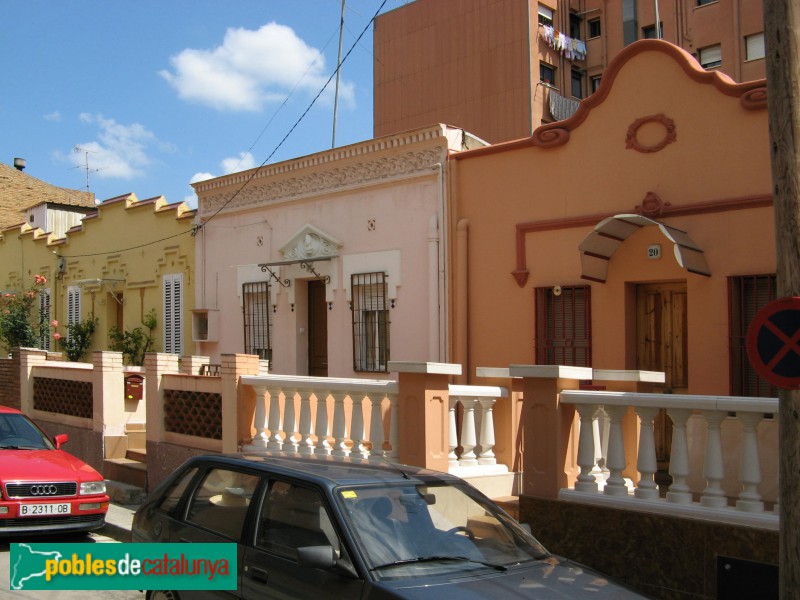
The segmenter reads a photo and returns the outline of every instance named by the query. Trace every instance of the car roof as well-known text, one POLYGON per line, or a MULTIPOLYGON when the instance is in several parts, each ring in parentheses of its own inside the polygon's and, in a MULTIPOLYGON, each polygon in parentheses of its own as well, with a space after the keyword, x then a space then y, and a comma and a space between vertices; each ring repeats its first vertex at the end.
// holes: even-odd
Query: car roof
POLYGON ((435 480, 453 482, 458 481, 457 477, 440 472, 407 465, 397 464, 384 459, 376 460, 368 460, 356 458, 318 455, 301 455, 265 451, 195 456, 186 463, 209 462, 233 466, 253 468, 287 476, 297 477, 329 487, 370 484, 368 483, 407 483, 411 480, 428 483, 435 480))

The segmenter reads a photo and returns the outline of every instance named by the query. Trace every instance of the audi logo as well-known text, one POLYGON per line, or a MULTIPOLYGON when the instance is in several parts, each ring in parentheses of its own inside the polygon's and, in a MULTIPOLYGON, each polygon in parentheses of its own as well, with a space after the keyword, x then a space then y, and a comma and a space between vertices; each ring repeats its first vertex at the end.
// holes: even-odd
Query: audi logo
POLYGON ((33 496, 49 496, 56 495, 58 491, 57 486, 52 484, 39 484, 37 485, 31 485, 29 493, 33 496))

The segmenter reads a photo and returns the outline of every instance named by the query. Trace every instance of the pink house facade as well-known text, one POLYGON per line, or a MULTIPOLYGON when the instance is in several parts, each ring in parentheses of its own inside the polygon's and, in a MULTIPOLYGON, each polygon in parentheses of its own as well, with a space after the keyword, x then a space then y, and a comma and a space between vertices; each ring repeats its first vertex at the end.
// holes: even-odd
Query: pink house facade
POLYGON ((385 377, 390 360, 448 361, 448 334, 446 259, 447 162, 450 153, 484 144, 460 130, 437 125, 197 183, 200 226, 196 237, 198 264, 193 336, 201 353, 217 361, 223 353, 252 353, 270 361, 270 371, 284 374, 341 377, 385 377))

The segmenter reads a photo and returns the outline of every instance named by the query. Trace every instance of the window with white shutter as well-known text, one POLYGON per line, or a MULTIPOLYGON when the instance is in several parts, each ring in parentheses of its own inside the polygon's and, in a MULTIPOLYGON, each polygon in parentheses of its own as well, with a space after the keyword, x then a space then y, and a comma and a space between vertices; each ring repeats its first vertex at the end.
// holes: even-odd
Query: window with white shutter
POLYGON ((50 325, 51 319, 51 290, 48 288, 39 291, 39 327, 40 341, 39 345, 40 349, 47 350, 51 349, 50 337, 51 335, 50 325))
POLYGON ((69 339, 69 326, 80 323, 81 319, 81 289, 77 286, 71 286, 67 288, 67 339, 69 339))
POLYGON ((163 345, 165 353, 182 354, 182 274, 171 274, 162 276, 163 283, 164 313, 164 343, 163 345))
POLYGON ((387 275, 383 271, 373 273, 355 274, 351 276, 354 359, 354 371, 387 372, 389 357, 389 328, 390 323, 387 296, 387 275))

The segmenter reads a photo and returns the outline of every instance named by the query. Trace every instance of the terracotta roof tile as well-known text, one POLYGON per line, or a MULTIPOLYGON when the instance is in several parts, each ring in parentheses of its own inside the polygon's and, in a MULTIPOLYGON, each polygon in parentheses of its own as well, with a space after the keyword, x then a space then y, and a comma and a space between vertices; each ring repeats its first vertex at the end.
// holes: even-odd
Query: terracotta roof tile
POLYGON ((25 221, 24 211, 31 207, 44 202, 55 203, 63 205, 87 207, 94 208, 96 204, 94 193, 54 186, 22 172, 13 167, 0 162, 0 230, 25 221))

